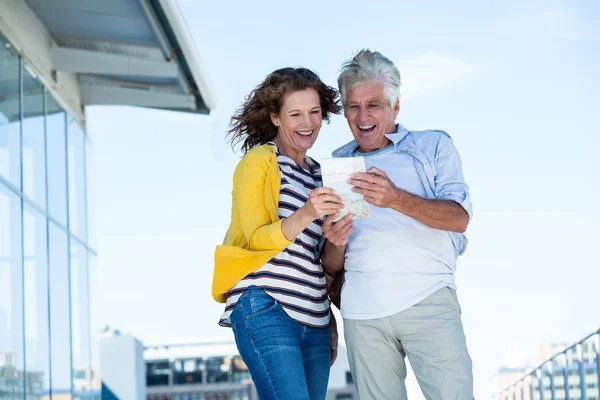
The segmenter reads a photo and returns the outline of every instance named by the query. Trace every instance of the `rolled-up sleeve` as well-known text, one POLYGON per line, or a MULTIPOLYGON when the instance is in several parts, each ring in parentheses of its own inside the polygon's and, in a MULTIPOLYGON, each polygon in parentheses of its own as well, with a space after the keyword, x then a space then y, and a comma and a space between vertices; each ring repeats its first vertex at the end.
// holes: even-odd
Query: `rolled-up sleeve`
POLYGON ((472 219, 473 213, 468 186, 465 181, 462 168, 462 164, 459 153, 453 143, 452 139, 444 133, 441 133, 435 157, 435 198, 441 200, 451 200, 457 203, 463 207, 467 213, 470 221, 472 219))

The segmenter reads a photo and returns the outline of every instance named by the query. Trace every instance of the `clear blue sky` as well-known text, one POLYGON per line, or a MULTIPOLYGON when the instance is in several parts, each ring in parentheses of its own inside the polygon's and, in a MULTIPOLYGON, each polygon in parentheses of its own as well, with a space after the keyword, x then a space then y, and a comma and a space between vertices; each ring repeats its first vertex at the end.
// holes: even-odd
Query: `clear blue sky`
MULTIPOLYGON (((210 117, 122 107, 96 107, 88 109, 88 130, 95 143, 97 179, 97 229, 100 273, 98 281, 101 298, 94 319, 151 341, 224 336, 230 333, 216 324, 223 307, 210 298, 214 246, 221 241, 229 222, 231 175, 238 159, 224 141, 229 119, 247 93, 275 68, 300 65, 316 70, 327 83, 334 85, 341 63, 363 46, 379 51, 395 61, 403 77, 400 122, 409 129, 443 129, 451 134, 461 154, 475 209, 475 217, 468 229, 470 243, 466 255, 460 258, 457 277, 467 339, 474 363, 477 398, 488 398, 489 377, 504 361, 505 348, 514 342, 528 348, 537 340, 573 340, 600 324, 597 310, 600 273, 597 255, 600 186, 598 112, 600 85, 600 3, 592 1, 415 2, 399 1, 355 1, 250 2, 178 0, 218 98, 220 106, 210 117)), ((322 158, 352 137, 343 118, 338 116, 323 128, 311 155, 322 158)))

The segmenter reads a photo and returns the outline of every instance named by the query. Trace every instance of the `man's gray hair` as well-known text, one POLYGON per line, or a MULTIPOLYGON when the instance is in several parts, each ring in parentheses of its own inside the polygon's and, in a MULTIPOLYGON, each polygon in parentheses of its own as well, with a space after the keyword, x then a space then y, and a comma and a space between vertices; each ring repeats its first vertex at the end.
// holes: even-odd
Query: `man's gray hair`
POLYGON ((338 80, 338 86, 341 95, 342 105, 345 107, 347 103, 347 93, 359 85, 371 81, 378 81, 384 84, 384 90, 392 108, 400 96, 400 90, 401 80, 400 73, 392 61, 378 52, 367 49, 362 49, 353 58, 343 64, 338 80))

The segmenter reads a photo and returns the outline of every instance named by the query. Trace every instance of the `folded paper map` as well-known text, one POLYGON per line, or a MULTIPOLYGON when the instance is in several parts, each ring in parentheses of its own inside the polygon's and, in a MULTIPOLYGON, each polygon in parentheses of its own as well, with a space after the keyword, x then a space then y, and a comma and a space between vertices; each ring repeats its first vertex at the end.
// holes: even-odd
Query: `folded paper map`
POLYGON ((347 182, 352 173, 362 172, 366 171, 364 157, 346 157, 344 158, 326 158, 319 161, 321 168, 323 186, 334 189, 339 196, 343 199, 344 207, 340 212, 340 216, 336 220, 336 221, 342 218, 349 213, 355 215, 353 219, 366 217, 370 216, 370 208, 368 203, 363 198, 364 195, 352 192, 352 185, 347 182))

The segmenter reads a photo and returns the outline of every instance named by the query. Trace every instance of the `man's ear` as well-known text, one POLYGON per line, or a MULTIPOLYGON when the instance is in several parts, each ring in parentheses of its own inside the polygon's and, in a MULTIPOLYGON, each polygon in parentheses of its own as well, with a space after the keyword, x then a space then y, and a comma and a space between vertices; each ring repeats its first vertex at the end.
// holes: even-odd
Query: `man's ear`
POLYGON ((400 101, 401 100, 397 99, 393 107, 393 114, 395 118, 399 113, 400 109, 400 101))

